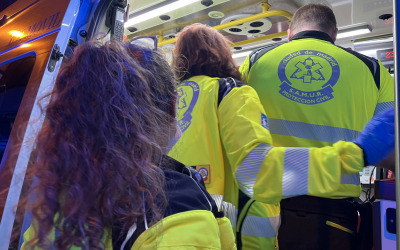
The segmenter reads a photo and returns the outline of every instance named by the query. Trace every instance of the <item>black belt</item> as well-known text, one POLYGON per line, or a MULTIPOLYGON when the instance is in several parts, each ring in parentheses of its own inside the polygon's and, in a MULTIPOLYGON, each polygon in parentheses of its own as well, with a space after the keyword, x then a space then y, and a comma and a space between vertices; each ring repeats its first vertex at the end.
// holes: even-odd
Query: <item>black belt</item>
POLYGON ((357 217, 355 216, 357 209, 356 205, 354 202, 354 198, 338 199, 332 199, 324 198, 309 196, 300 196, 282 200, 280 204, 281 204, 281 209, 287 210, 298 211, 309 213, 311 213, 337 217, 350 220, 357 220, 357 217))

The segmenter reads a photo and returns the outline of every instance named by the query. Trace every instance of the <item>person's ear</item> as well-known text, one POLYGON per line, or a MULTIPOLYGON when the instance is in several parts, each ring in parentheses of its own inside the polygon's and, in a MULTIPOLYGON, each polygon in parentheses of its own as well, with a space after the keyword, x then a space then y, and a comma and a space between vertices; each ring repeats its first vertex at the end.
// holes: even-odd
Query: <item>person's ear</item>
POLYGON ((336 42, 338 33, 338 28, 334 28, 336 29, 330 34, 332 35, 330 35, 333 41, 336 42))
POLYGON ((293 36, 294 36, 294 32, 292 30, 288 29, 287 31, 288 35, 288 40, 290 41, 293 36))

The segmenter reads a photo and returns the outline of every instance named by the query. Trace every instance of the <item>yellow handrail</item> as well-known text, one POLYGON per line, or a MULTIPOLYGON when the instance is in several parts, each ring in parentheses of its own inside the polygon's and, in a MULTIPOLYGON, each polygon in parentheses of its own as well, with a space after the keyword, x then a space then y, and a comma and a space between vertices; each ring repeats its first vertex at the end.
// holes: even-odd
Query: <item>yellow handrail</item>
MULTIPOLYGON (((271 16, 282 16, 292 20, 293 16, 289 12, 281 10, 268 10, 268 4, 263 3, 259 5, 263 8, 263 12, 261 13, 226 23, 218 25, 213 27, 214 29, 219 30, 227 28, 247 22, 248 22, 271 16)), ((257 41, 261 41, 281 36, 284 36, 288 33, 282 32, 251 39, 235 43, 231 46, 236 46, 248 44, 257 41)), ((164 41, 160 35, 159 40, 158 46, 162 46, 167 44, 176 43, 177 38, 168 39, 164 41)))

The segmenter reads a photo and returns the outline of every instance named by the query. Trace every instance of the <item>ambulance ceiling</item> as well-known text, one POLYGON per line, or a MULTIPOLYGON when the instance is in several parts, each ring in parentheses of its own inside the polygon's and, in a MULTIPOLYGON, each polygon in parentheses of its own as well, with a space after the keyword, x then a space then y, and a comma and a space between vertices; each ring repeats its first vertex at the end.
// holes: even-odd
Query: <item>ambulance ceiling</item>
MULTIPOLYGON (((126 29, 126 34, 139 35, 159 35, 161 31, 165 37, 178 33, 184 26, 193 23, 198 22, 212 26, 221 25, 221 21, 228 17, 240 14, 253 14, 260 13, 262 10, 258 3, 266 1, 254 0, 212 0, 213 4, 208 7, 204 6, 200 0, 189 5, 166 14, 171 18, 165 22, 158 17, 152 18, 151 19, 132 26, 138 31, 132 32, 126 29), (213 11, 223 12, 224 16, 223 18, 217 19, 210 18, 209 13, 213 11)), ((130 17, 132 18, 158 8, 177 1, 178 0, 131 0, 130 13, 130 17)), ((272 5, 271 9, 285 10, 292 14, 300 7, 304 5, 316 1, 310 0, 269 0, 268 3, 272 5)), ((283 17, 275 16, 270 18, 273 24, 277 24, 283 22, 287 23, 287 19, 283 17)), ((319 0, 319 2, 323 2, 329 4, 326 0, 319 0)), ((281 28, 286 29, 285 25, 281 28)), ((272 29, 270 33, 276 30, 272 29)))
MULTIPOLYGON (((344 46, 352 46, 353 40, 365 37, 392 33, 393 25, 390 21, 384 21, 377 18, 382 14, 393 14, 393 0, 268 0, 212 0, 212 4, 208 7, 202 5, 200 0, 186 6, 164 14, 169 17, 169 20, 161 20, 160 17, 155 17, 125 28, 134 28, 130 31, 127 29, 125 31, 129 38, 140 35, 162 35, 167 39, 176 35, 185 26, 196 22, 206 24, 210 26, 216 26, 226 19, 233 17, 232 20, 237 19, 246 14, 254 14, 262 12, 259 2, 267 2, 272 6, 271 10, 283 10, 293 14, 298 8, 310 3, 323 3, 332 7, 337 18, 339 29, 346 26, 362 23, 368 23, 373 31, 370 34, 340 39, 337 43, 344 46), (225 17, 219 18, 212 18, 208 15, 213 11, 222 12, 225 17)), ((272 26, 269 30, 255 34, 242 35, 243 33, 234 34, 222 30, 221 33, 228 37, 234 42, 241 41, 252 38, 284 31, 288 29, 288 20, 280 16, 274 16, 269 18, 272 26)), ((133 18, 177 1, 179 0, 130 0, 130 8, 129 17, 133 18)), ((251 49, 272 41, 265 41, 246 45, 241 49, 251 49)))

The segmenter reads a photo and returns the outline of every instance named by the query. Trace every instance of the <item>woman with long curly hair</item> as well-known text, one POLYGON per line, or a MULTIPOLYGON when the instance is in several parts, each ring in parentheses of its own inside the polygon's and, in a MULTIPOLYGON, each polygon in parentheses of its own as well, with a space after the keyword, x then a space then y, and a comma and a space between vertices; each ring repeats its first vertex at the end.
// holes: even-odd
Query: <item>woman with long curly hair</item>
MULTIPOLYGON (((317 148, 289 148, 274 146, 269 130, 269 121, 254 89, 240 82, 241 77, 231 51, 230 42, 215 29, 201 24, 194 24, 184 28, 179 34, 175 47, 173 64, 180 82, 178 89, 179 96, 178 119, 182 137, 169 153, 171 157, 187 165, 195 166, 203 176, 207 189, 217 203, 219 209, 225 212, 237 233, 237 244, 239 249, 247 250, 252 249, 272 250, 276 248, 276 237, 280 222, 280 212, 279 203, 281 199, 295 196, 306 195, 329 197, 339 186, 342 180, 342 172, 350 176, 358 173, 364 168, 363 151, 356 143, 346 142, 338 142, 331 147, 317 148)), ((382 133, 393 139, 393 110, 380 117, 375 117, 359 135, 370 143, 382 141, 378 135, 382 133)), ((386 146, 391 151, 395 144, 389 138, 392 144, 386 146)), ((280 123, 275 119, 275 125, 280 123)))
MULTIPOLYGON (((28 177, 39 180, 22 203, 33 215, 32 226, 25 232, 23 249, 154 249, 161 247, 171 250, 183 245, 197 250, 203 247, 222 249, 218 224, 226 225, 227 219, 218 217, 215 203, 199 182, 191 178, 187 174, 197 175, 191 169, 166 156, 169 141, 175 139, 180 134, 176 121, 176 101, 174 72, 160 54, 147 48, 131 44, 114 42, 103 44, 89 42, 77 47, 71 61, 61 70, 50 98, 50 102, 45 108, 45 121, 36 141, 37 160, 28 171, 28 177), (33 196, 35 201, 28 202, 33 196)), ((231 240, 229 249, 233 249, 235 241, 231 240)))

